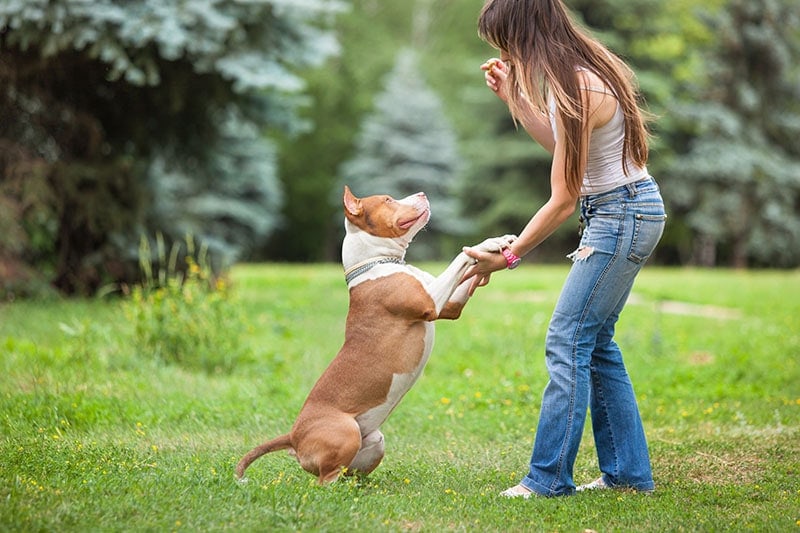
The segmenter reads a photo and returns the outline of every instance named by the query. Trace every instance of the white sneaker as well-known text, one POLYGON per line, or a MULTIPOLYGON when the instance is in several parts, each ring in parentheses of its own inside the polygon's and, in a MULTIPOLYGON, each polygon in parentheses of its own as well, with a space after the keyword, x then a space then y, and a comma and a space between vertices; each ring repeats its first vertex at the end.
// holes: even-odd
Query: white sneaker
POLYGON ((599 478, 587 484, 581 485, 576 487, 576 492, 580 492, 590 490, 606 489, 610 487, 604 482, 603 477, 599 477, 599 478))
POLYGON ((527 488, 520 484, 516 485, 516 486, 509 488, 504 491, 500 493, 500 496, 508 498, 515 498, 520 497, 524 499, 528 499, 532 497, 536 496, 536 494, 527 488))

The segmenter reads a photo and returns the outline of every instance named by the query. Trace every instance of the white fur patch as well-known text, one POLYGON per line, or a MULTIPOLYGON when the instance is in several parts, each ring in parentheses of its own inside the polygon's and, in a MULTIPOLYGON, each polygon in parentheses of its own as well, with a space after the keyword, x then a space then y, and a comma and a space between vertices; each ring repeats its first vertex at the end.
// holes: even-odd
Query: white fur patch
POLYGON ((368 434, 378 429, 405 395, 411 388, 421 375, 433 348, 434 334, 434 324, 429 322, 425 324, 426 328, 424 352, 417 367, 411 372, 403 374, 394 374, 390 388, 385 402, 356 417, 356 421, 360 425, 362 435, 368 434))

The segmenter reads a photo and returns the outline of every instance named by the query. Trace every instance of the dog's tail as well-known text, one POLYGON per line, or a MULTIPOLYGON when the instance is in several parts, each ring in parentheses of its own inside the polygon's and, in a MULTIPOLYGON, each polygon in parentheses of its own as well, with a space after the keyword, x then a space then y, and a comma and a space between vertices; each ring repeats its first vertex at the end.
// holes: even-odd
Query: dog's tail
POLYGON ((242 458, 236 467, 236 472, 237 478, 241 479, 249 465, 261 456, 274 451, 290 448, 292 447, 291 440, 289 434, 285 434, 268 441, 254 448, 242 458))

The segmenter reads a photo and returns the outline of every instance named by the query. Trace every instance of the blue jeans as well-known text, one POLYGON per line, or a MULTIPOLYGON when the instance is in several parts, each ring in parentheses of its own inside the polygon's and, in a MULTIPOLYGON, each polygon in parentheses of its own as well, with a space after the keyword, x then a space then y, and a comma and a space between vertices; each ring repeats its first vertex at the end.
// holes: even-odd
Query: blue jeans
POLYGON ((616 323, 630 292, 636 276, 654 249, 662 234, 666 217, 658 186, 651 177, 604 193, 581 198, 581 213, 586 225, 579 247, 570 257, 573 263, 552 317, 546 337, 546 362, 550 379, 544 391, 539 421, 528 474, 520 483, 529 489, 544 496, 568 495, 574 492, 573 470, 589 406, 600 470, 607 486, 652 490, 654 486, 645 435, 631 381, 623 362, 620 349, 613 339, 616 323))

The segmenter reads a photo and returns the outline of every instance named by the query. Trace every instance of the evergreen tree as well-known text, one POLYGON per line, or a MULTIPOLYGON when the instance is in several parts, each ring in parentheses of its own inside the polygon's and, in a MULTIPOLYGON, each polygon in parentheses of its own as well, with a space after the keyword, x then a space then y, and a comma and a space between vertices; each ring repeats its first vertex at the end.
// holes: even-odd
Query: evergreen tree
POLYGON ((180 241, 188 230, 212 246, 219 258, 236 259, 275 228, 281 197, 273 147, 262 138, 265 127, 288 130, 299 125, 295 111, 304 84, 296 72, 306 66, 316 66, 339 49, 333 35, 324 28, 324 17, 344 7, 334 0, 251 0, 243 3, 214 0, 167 2, 160 0, 6 0, 0 6, 0 142, 7 157, 0 158, 0 194, 20 217, 0 217, 0 227, 10 230, 0 236, 1 263, 13 271, 43 271, 65 292, 88 292, 105 281, 129 279, 140 233, 160 231, 180 241))
POLYGON ((282 199, 282 192, 276 176, 274 148, 252 122, 243 119, 237 109, 231 107, 217 119, 220 126, 219 138, 215 146, 204 159, 204 167, 200 168, 195 161, 183 160, 171 150, 160 150, 152 160, 147 173, 153 200, 149 212, 148 226, 155 228, 169 227, 174 241, 181 235, 198 235, 213 253, 215 265, 229 264, 249 253, 276 226, 282 199))
POLYGON ((705 64, 709 76, 691 89, 696 101, 677 107, 689 137, 685 152, 675 163, 673 177, 680 182, 670 186, 674 206, 680 209, 693 238, 692 263, 709 266, 725 261, 734 266, 797 266, 800 262, 800 147, 800 72, 797 67, 800 57, 799 12, 795 0, 731 0, 724 11, 711 22, 717 38, 705 64))
POLYGON ((406 25, 412 5, 406 2, 390 2, 370 0, 352 0, 352 8, 335 17, 335 30, 341 42, 341 53, 317 68, 303 70, 303 78, 308 86, 307 92, 313 104, 300 109, 301 116, 311 127, 279 137, 279 151, 280 177, 285 193, 281 225, 259 253, 259 258, 284 261, 316 261, 325 260, 339 262, 342 236, 341 184, 336 170, 355 153, 353 145, 361 120, 373 110, 374 95, 381 90, 382 78, 395 62, 398 48, 408 43, 408 29, 406 25))
POLYGON ((341 167, 342 184, 348 184, 356 195, 388 194, 400 198, 421 191, 425 192, 432 204, 432 217, 429 226, 431 235, 420 235, 412 253, 416 258, 438 258, 445 252, 450 253, 444 237, 464 234, 470 229, 467 221, 459 215, 459 205, 453 189, 459 176, 459 157, 456 137, 444 114, 441 101, 426 84, 420 72, 418 59, 414 50, 406 49, 398 54, 395 66, 386 78, 384 91, 377 96, 374 113, 364 120, 356 144, 356 155, 341 167))

